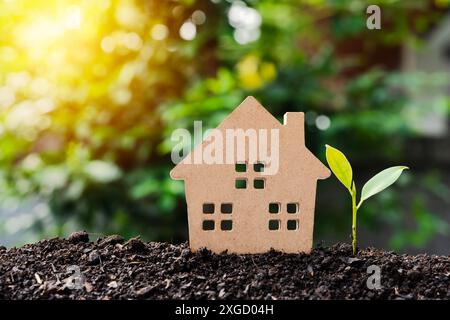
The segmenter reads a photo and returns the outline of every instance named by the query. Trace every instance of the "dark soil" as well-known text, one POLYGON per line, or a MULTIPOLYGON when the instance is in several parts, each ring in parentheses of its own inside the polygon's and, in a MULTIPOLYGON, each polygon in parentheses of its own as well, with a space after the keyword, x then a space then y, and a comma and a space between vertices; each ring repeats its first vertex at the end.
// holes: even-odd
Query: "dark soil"
POLYGON ((45 240, 18 248, 7 249, 0 246, 0 299, 239 299, 450 299, 450 256, 404 255, 372 249, 362 250, 354 257, 348 244, 339 244, 329 248, 317 248, 310 254, 284 254, 277 252, 253 255, 213 254, 206 250, 191 254, 186 244, 174 245, 163 243, 143 243, 137 237, 125 242, 121 236, 111 236, 91 243, 86 233, 81 232, 72 235, 68 238, 45 240), (371 264, 381 267, 381 290, 368 289, 366 282, 369 276, 367 269, 371 264), (73 272, 78 266, 83 278, 74 279, 73 272))

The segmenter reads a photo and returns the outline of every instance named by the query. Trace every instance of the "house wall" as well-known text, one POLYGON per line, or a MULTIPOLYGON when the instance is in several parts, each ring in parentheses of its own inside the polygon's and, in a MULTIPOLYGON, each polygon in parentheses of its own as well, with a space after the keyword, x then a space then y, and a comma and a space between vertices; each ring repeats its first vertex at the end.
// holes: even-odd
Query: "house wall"
POLYGON ((306 148, 296 141, 287 138, 291 136, 283 130, 280 139, 280 162, 278 174, 269 176, 255 171, 252 164, 247 164, 246 172, 236 172, 235 166, 226 164, 209 166, 205 165, 195 166, 195 172, 185 179, 186 197, 188 208, 189 238, 191 249, 196 250, 205 247, 216 252, 221 252, 227 249, 231 252, 243 253, 252 252, 265 252, 272 248, 287 252, 309 252, 312 246, 315 201, 317 177, 311 167, 312 158, 305 156, 306 148), (223 220, 232 220, 232 231, 221 231, 221 224, 223 220), (247 189, 236 189, 235 181, 240 178, 245 178, 247 182, 247 189), (214 213, 203 214, 203 206, 206 202, 214 204, 214 213), (276 214, 269 212, 269 203, 280 203, 280 212, 276 214), (287 220, 298 220, 298 230, 287 230, 287 220), (203 230, 203 222, 206 220, 214 221, 214 230, 208 231, 203 230), (279 220, 280 230, 269 230, 269 220, 279 220), (264 179, 265 184, 263 189, 255 189, 253 184, 255 179, 264 179), (294 213, 287 213, 287 203, 298 204, 298 211, 294 213), (221 213, 221 204, 232 204, 232 213, 221 213))

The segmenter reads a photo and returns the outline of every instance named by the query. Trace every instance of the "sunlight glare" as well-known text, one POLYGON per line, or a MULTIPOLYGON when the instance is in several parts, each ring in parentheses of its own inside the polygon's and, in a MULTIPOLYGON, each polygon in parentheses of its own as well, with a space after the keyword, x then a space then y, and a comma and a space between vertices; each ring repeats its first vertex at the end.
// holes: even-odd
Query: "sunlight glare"
POLYGON ((69 8, 68 7, 67 12, 64 20, 65 27, 68 29, 79 29, 81 25, 82 17, 81 8, 77 6, 73 6, 69 8))

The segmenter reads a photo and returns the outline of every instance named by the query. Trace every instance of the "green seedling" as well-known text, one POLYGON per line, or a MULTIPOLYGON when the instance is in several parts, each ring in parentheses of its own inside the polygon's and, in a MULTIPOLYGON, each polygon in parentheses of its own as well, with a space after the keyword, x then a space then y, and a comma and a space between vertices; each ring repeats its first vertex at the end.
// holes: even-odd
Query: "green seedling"
POLYGON ((356 232, 357 216, 357 212, 365 200, 382 191, 394 183, 400 176, 404 170, 409 168, 405 166, 397 166, 388 168, 380 172, 374 176, 363 186, 359 202, 357 204, 357 192, 355 183, 353 177, 352 167, 344 154, 339 150, 328 145, 326 145, 326 157, 329 167, 337 178, 347 189, 351 195, 352 203, 352 242, 353 254, 356 254, 356 242, 357 236, 356 232))

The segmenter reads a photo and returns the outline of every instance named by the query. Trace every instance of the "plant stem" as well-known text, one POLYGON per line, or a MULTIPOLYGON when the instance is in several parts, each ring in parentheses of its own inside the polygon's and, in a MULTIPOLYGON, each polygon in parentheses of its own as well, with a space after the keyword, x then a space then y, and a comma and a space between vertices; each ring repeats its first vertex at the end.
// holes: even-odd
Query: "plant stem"
POLYGON ((352 194, 351 192, 352 200, 352 245, 353 253, 355 256, 356 252, 356 239, 357 241, 356 234, 357 212, 358 208, 356 204, 356 188, 354 184, 353 183, 352 190, 352 194))
POLYGON ((356 209, 359 210, 360 206, 361 206, 363 201, 362 200, 361 198, 360 201, 357 206, 356 209))

